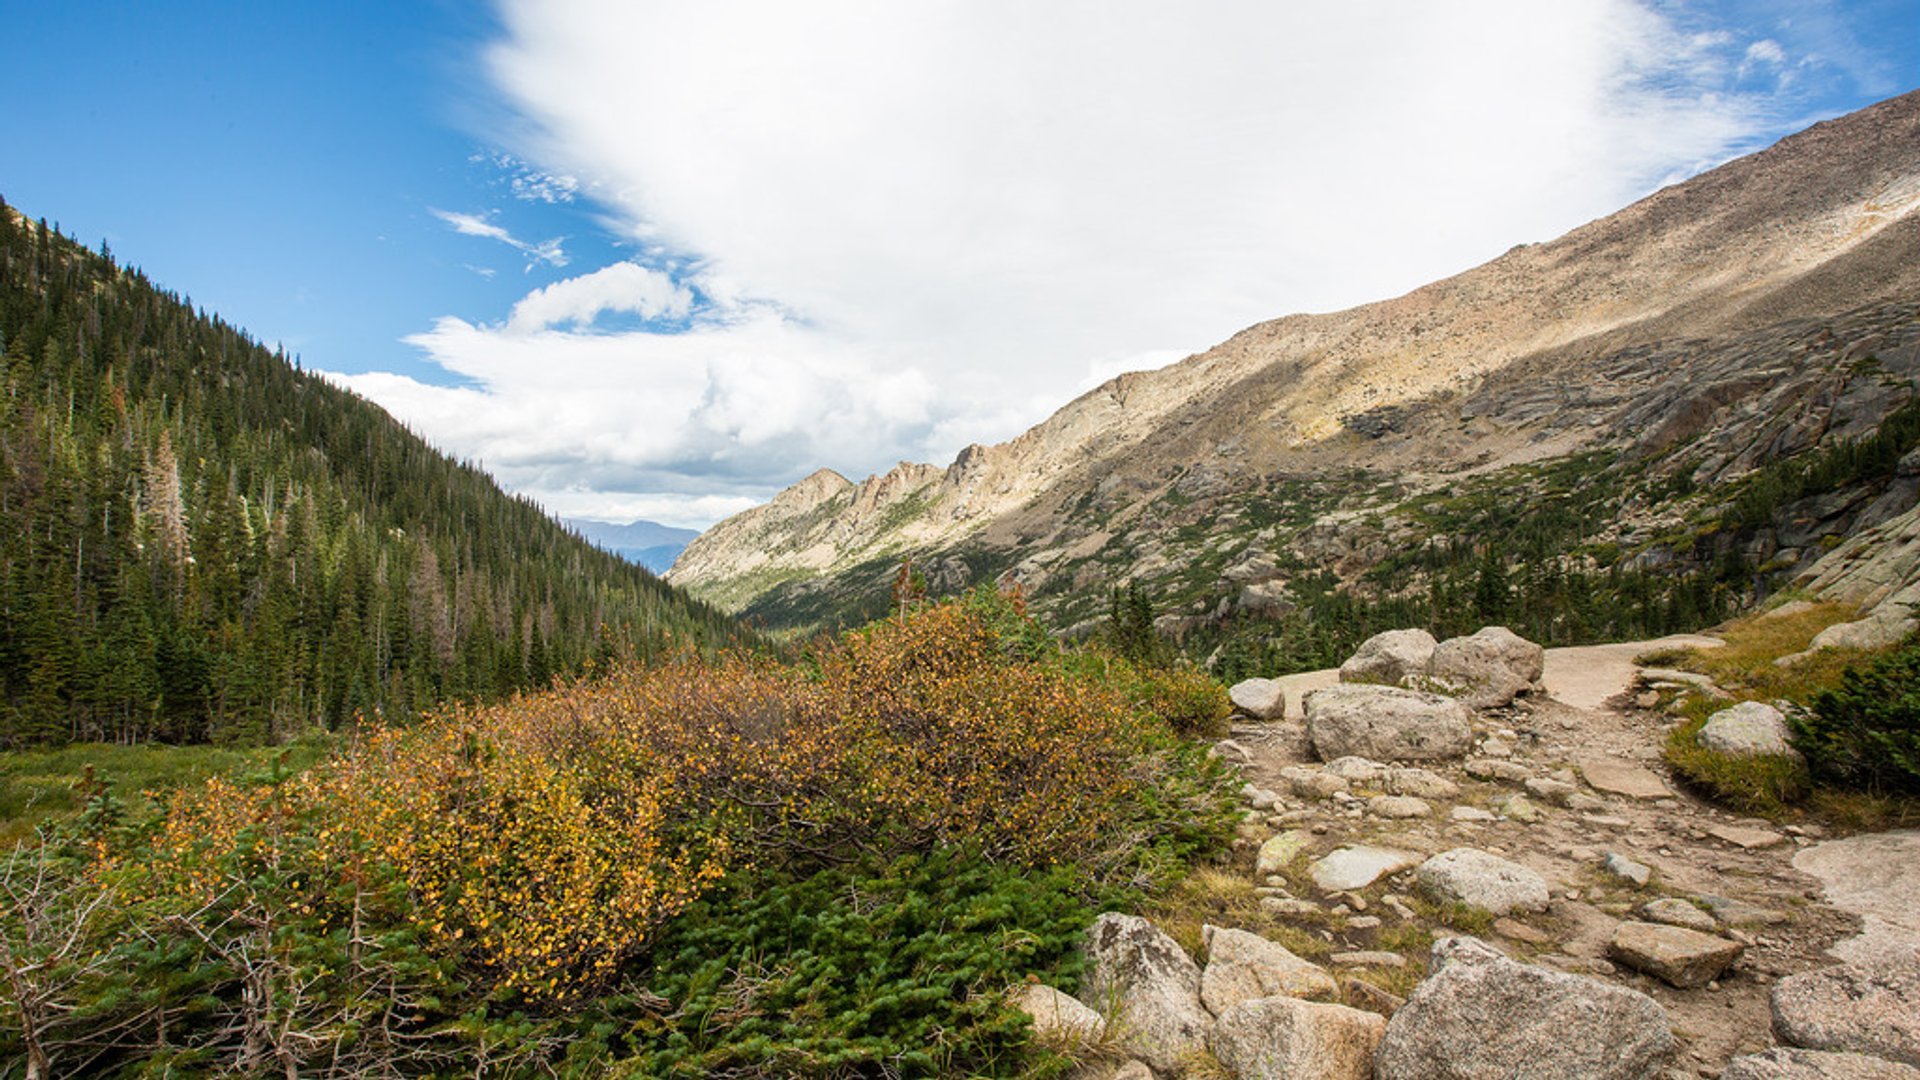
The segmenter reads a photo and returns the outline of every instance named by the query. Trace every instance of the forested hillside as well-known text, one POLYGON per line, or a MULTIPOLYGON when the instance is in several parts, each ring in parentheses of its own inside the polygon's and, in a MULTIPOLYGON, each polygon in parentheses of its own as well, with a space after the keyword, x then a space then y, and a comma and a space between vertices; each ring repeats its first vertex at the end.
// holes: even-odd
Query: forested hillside
POLYGON ((278 739, 312 725, 338 726, 360 712, 403 716, 444 697, 491 698, 616 655, 652 656, 683 643, 715 644, 738 633, 732 621, 565 531, 527 500, 506 495, 482 471, 443 456, 370 403, 325 381, 145 278, 0 204, 0 689, 0 747, 82 740, 252 742, 278 739))

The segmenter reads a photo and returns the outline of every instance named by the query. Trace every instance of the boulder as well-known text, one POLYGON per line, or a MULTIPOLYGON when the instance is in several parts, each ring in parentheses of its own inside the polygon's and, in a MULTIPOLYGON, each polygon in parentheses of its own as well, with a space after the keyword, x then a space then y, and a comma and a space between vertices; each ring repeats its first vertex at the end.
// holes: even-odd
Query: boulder
POLYGON ((1920 1067, 1920 956, 1903 960, 1870 964, 1847 964, 1788 976, 1775 985, 1771 999, 1774 1032, 1782 1041, 1810 1049, 1857 1052, 1920 1067))
POLYGON ((1676 897, 1666 897, 1647 902, 1641 907, 1640 913, 1648 921, 1685 928, 1703 933, 1715 933, 1718 928, 1718 922, 1712 915, 1686 900, 1676 897))
POLYGON ((1858 1054, 1826 1052, 1787 1047, 1774 1047, 1762 1053, 1738 1057, 1728 1062, 1719 1080, 1920 1080, 1920 1069, 1882 1059, 1858 1054))
POLYGON ((1366 640, 1340 668, 1339 677, 1342 683, 1366 683, 1388 685, 1407 685, 1425 675, 1436 647, 1436 639, 1424 629, 1406 629, 1382 632, 1366 640))
POLYGON ((1378 763, 1363 757, 1350 755, 1337 758, 1325 764, 1324 771, 1352 784, 1369 785, 1380 781, 1384 773, 1383 767, 1378 763))
POLYGON ((1045 1041, 1073 1045, 1097 1041, 1104 1031, 1105 1022, 1101 1015, 1085 1004, 1049 986, 1037 983, 1028 983, 1016 989, 1011 996, 1012 1005, 1031 1018, 1035 1034, 1045 1041))
POLYGON ((1420 863, 1421 856, 1413 852, 1361 845, 1339 848, 1309 865, 1309 873, 1318 888, 1325 892, 1347 891, 1364 888, 1380 877, 1414 867, 1420 863))
POLYGON ((1263 879, 1269 875, 1278 874, 1294 861, 1312 842, 1312 835, 1304 830, 1290 830, 1273 836, 1263 843, 1256 856, 1256 875, 1263 879))
POLYGON ((1413 761, 1464 757, 1471 743, 1470 712, 1461 702, 1435 694, 1392 687, 1357 684, 1343 684, 1313 692, 1304 701, 1308 736, 1317 755, 1325 761, 1355 754, 1376 761, 1413 761))
POLYGON ((1387 770, 1385 780, 1386 789, 1393 794, 1430 799, 1451 799, 1459 796, 1460 790, 1458 784, 1427 769, 1415 767, 1398 767, 1387 770))
POLYGON ((1285 997, 1268 997, 1241 1002, 1221 1014, 1209 1037, 1209 1046, 1217 1060, 1238 1080, 1371 1080, 1374 1074, 1374 1054, 1388 1024, 1381 1015, 1334 1004, 1312 1003, 1285 997))
POLYGON ((1748 700, 1712 714, 1695 737, 1702 747, 1732 756, 1778 755, 1798 759, 1802 756, 1788 742, 1790 731, 1785 715, 1774 706, 1748 700))
POLYGON ((1376 816, 1389 819, 1409 819, 1430 817, 1433 811, 1432 806, 1424 800, 1413 796, 1393 795, 1381 795, 1370 798, 1367 804, 1368 811, 1376 816))
POLYGON ((1498 915, 1505 915, 1514 910, 1542 911, 1550 900, 1547 884, 1537 873, 1521 865, 1480 850, 1462 847, 1433 856, 1420 865, 1416 872, 1417 886, 1428 896, 1441 903, 1462 903, 1498 915))
POLYGON ((1109 912, 1098 917, 1087 933, 1083 946, 1089 967, 1080 998, 1094 1009, 1112 1017, 1109 1034, 1116 1035, 1121 1046, 1160 1072, 1174 1072, 1182 1060, 1205 1048, 1205 1035, 1212 1021, 1200 1000, 1201 970, 1172 939, 1142 918, 1109 912))
POLYGON ((1475 1080, 1495 1076, 1512 1080, 1651 1080, 1668 1068, 1676 1049, 1666 1014, 1649 996, 1590 979, 1514 962, 1476 938, 1445 938, 1433 947, 1431 971, 1392 1018, 1376 1056, 1376 1080, 1475 1080))
POLYGON ((1274 679, 1252 678, 1237 683, 1230 688, 1229 695, 1234 707, 1256 720, 1273 720, 1283 718, 1286 710, 1285 695, 1281 684, 1274 679))
POLYGON ((1201 980, 1201 1003, 1217 1017, 1241 1002, 1273 996, 1296 998, 1329 999, 1338 997, 1339 987, 1333 977, 1319 966, 1296 955, 1279 944, 1247 931, 1206 925, 1201 932, 1209 955, 1201 980))
POLYGON ((1544 651, 1542 647, 1523 638, 1504 627, 1486 627, 1470 636, 1449 639, 1435 647, 1428 668, 1428 677, 1441 688, 1448 690, 1472 707, 1487 708, 1507 705, 1517 696, 1531 691, 1540 680, 1544 666, 1544 651))
POLYGON ((1745 949, 1739 942, 1679 926, 1628 920, 1617 927, 1607 952, 1612 959, 1633 969, 1656 977, 1677 988, 1686 989, 1702 986, 1716 978, 1736 961, 1745 949))

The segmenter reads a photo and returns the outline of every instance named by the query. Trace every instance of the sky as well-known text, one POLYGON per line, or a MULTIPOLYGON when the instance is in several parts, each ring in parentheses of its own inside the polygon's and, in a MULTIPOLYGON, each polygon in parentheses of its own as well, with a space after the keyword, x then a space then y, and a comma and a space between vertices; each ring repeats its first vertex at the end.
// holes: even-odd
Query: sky
POLYGON ((9 45, 0 84, 0 198, 115 256, 389 410, 431 441, 564 516, 703 527, 824 466, 857 479, 905 459, 946 464, 967 443, 1007 440, 1114 373, 1177 361, 1261 320, 1384 299, 1568 229, 1814 122, 1920 87, 1920 0, 1554 0, 1378 0, 1348 4, 986 0, 675 3, 593 0, 296 4, 0 0, 9 45))

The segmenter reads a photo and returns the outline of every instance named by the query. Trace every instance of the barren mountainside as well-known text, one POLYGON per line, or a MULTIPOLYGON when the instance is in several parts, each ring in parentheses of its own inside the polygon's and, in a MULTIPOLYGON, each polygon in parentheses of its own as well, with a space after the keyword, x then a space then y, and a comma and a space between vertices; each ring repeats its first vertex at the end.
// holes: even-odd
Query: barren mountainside
MULTIPOLYGON (((1061 625, 1093 615, 1080 593, 1124 580, 1141 583, 1188 619, 1222 617, 1253 585, 1278 605, 1303 571, 1335 571, 1350 586, 1377 560, 1313 538, 1330 532, 1342 543, 1363 532, 1390 546, 1432 536, 1395 535, 1408 499, 1482 477, 1603 452, 1609 465, 1724 487, 1771 461, 1869 434, 1910 392, 1920 272, 1920 92, 1815 126, 1543 244, 1523 245, 1486 264, 1396 298, 1332 314, 1296 315, 1253 326, 1214 348, 1157 371, 1122 374, 1006 444, 967 447, 946 469, 910 463, 857 484, 823 469, 762 506, 718 524, 684 550, 668 579, 731 609, 746 609, 778 625, 830 621, 870 600, 891 567, 910 554, 940 590, 992 575, 1020 580, 1061 625), (1305 484, 1280 517, 1252 508, 1305 484), (1225 571, 1265 555, 1273 567, 1233 576, 1225 571), (1342 525, 1358 514, 1382 519, 1355 530, 1342 525)), ((1674 509, 1626 494, 1645 524, 1674 509)))

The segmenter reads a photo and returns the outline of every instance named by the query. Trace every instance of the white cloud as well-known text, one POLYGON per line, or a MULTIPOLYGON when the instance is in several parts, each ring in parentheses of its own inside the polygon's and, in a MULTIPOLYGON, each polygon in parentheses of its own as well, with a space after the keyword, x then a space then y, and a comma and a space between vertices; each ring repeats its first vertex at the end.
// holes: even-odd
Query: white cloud
MULTIPOLYGON (((504 0, 501 37, 484 59, 513 120, 501 136, 531 172, 569 179, 653 265, 695 265, 695 297, 657 273, 623 264, 528 295, 498 327, 444 320, 412 340, 474 388, 356 382, 432 434, 546 494, 595 488, 607 467, 629 469, 620 492, 762 494, 823 464, 857 474, 908 455, 945 461, 967 440, 1009 438, 1105 372, 1201 350, 1257 320, 1388 297, 1618 208, 1661 182, 1724 159, 1774 122, 1768 101, 1732 89, 1752 34, 1687 24, 1631 0, 1494 0, 1343 5, 1121 0, 924 5, 883 2, 691 4, 504 0), (582 332, 607 310, 691 318, 686 335, 582 332)), ((486 219, 441 214, 459 229, 514 242, 486 219)))
POLYGON ((1745 61, 1780 65, 1786 62, 1786 53, 1779 43, 1771 39, 1760 39, 1750 44, 1745 53, 1745 61))
POLYGON ((570 261, 563 248, 563 240, 559 238, 536 242, 524 242, 513 236, 508 230, 477 215, 429 208, 431 213, 463 235, 497 240, 514 248, 529 258, 529 268, 538 263, 546 263, 557 268, 566 266, 570 261))

